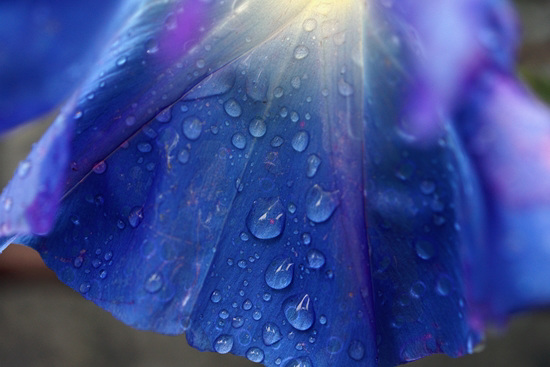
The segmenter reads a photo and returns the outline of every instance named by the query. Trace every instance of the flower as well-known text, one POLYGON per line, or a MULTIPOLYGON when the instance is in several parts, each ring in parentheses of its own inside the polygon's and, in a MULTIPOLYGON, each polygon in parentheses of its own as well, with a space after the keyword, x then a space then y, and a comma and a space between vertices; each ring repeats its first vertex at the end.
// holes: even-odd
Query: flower
POLYGON ((113 15, 118 29, 88 76, 1 195, 0 232, 9 241, 20 241, 36 249, 61 280, 121 320, 137 328, 172 334, 186 332, 189 343, 199 349, 238 354, 270 366, 307 366, 394 365, 439 352, 455 356, 473 352, 487 322, 499 322, 517 310, 544 305, 549 301, 547 231, 550 168, 547 150, 549 111, 525 90, 514 75, 514 54, 517 43, 517 25, 512 7, 504 0, 457 0, 440 3, 344 0, 218 1, 130 2, 113 15))

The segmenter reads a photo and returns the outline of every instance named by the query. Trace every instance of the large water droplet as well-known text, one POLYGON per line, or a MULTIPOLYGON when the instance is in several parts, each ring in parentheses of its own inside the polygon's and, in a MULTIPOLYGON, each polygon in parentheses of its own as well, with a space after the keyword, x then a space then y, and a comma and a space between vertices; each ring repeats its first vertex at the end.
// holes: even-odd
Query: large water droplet
POLYGON ((355 340, 350 343, 350 345, 348 349, 348 354, 353 360, 358 361, 362 360, 364 356, 365 352, 365 350, 364 346, 362 342, 358 340, 355 340))
POLYGON ((262 137, 265 135, 267 128, 265 123, 263 119, 258 118, 254 118, 250 123, 249 126, 249 132, 253 137, 258 138, 262 137))
POLYGON ((187 117, 183 122, 183 132, 186 137, 190 140, 197 140, 201 134, 202 130, 202 123, 197 117, 191 116, 192 117, 187 117))
POLYGON ((214 347, 215 351, 221 354, 226 354, 230 352, 233 347, 233 343, 234 343, 233 337, 229 335, 225 334, 221 335, 216 339, 214 343, 214 347))
POLYGON ((283 304, 283 309, 285 316, 288 321, 295 329, 303 331, 308 330, 312 326, 315 319, 315 314, 313 306, 313 302, 309 295, 310 294, 303 294, 290 297, 285 300, 283 304))
POLYGON ((258 239, 272 239, 278 237, 283 232, 286 217, 284 208, 279 198, 260 198, 255 200, 249 213, 246 220, 246 224, 250 232, 258 239))
POLYGON ((240 105, 235 99, 231 98, 231 99, 227 100, 224 105, 224 108, 227 114, 232 117, 239 117, 242 113, 242 109, 240 105))
POLYGON ((235 133, 232 137, 232 144, 238 149, 244 149, 246 146, 246 140, 245 136, 241 133, 237 132, 239 133, 235 133))
POLYGON ((316 184, 306 193, 306 213, 308 218, 312 221, 317 223, 321 223, 329 219, 338 205, 339 205, 339 200, 337 192, 328 192, 323 190, 320 186, 316 184))
POLYGON ((128 219, 129 224, 134 228, 136 228, 142 222, 143 218, 143 207, 139 207, 135 206, 130 212, 128 219))
POLYGON ((257 347, 252 347, 246 352, 246 356, 249 360, 253 362, 260 363, 262 362, 264 358, 264 354, 263 350, 257 347))
POLYGON ((304 45, 300 45, 296 47, 294 51, 294 56, 298 61, 307 57, 309 53, 309 49, 305 46, 304 45))
POLYGON ((300 357, 291 360, 284 366, 287 367, 313 367, 313 365, 311 361, 308 357, 300 357))
POLYGON ((318 269, 322 267, 325 263, 325 257, 323 253, 318 250, 314 249, 312 249, 308 251, 307 256, 307 262, 309 267, 313 269, 318 269))
POLYGON ((282 333, 281 333, 279 328, 276 324, 269 322, 264 325, 263 329, 262 336, 264 343, 266 346, 270 346, 276 343, 282 339, 282 333))
POLYGON ((294 268, 294 264, 290 258, 275 258, 267 268, 265 272, 265 280, 268 286, 274 289, 280 290, 285 288, 289 286, 293 279, 294 268))
POLYGON ((308 157, 307 162, 307 170, 306 174, 308 178, 311 178, 315 176, 321 163, 321 158, 314 154, 312 154, 308 157))
POLYGON ((307 147, 309 143, 309 134, 305 131, 302 130, 295 134, 292 140, 291 144, 294 150, 298 152, 303 152, 307 147))
POLYGON ((152 273, 146 280, 144 286, 145 290, 150 293, 155 293, 159 291, 162 287, 163 286, 163 282, 162 275, 158 273, 152 273))

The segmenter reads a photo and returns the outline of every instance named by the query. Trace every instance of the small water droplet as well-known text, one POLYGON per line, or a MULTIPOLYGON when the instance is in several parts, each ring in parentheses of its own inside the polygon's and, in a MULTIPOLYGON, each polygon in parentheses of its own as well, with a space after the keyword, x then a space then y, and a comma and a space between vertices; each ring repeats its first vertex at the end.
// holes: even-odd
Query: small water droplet
POLYGON ((273 90, 273 94, 275 98, 280 98, 284 95, 284 91, 283 88, 279 87, 277 87, 273 90))
POLYGON ((242 115, 242 109, 240 105, 235 99, 231 98, 224 103, 224 108, 227 114, 232 117, 236 118, 242 115))
POLYGON ((294 51, 294 56, 298 61, 307 57, 309 53, 309 49, 305 46, 304 45, 300 45, 296 47, 294 51))
POLYGON ((311 243, 311 236, 308 232, 302 234, 302 241, 304 244, 305 245, 310 245, 311 243))
POLYGON ((339 204, 339 199, 336 192, 328 192, 323 190, 320 186, 316 184, 306 193, 306 213, 308 218, 315 223, 322 223, 329 219, 339 204))
POLYGON ((196 62, 196 67, 200 69, 204 68, 206 64, 205 60, 203 59, 198 59, 196 62))
POLYGON ((269 322, 264 325, 262 332, 262 335, 263 341, 266 346, 270 346, 276 343, 281 340, 283 336, 279 328, 276 324, 269 322))
POLYGON ((249 299, 246 299, 243 303, 242 308, 244 309, 242 310, 248 311, 252 308, 253 304, 252 303, 249 299))
POLYGON ((133 126, 136 122, 136 117, 132 115, 126 117, 125 122, 127 126, 133 126))
POLYGON ((216 339, 214 343, 214 347, 215 351, 221 354, 226 354, 230 352, 232 350, 234 341, 232 336, 224 334, 222 335, 221 335, 216 339))
POLYGON ((83 259, 81 256, 79 256, 75 258, 73 262, 73 266, 76 268, 80 268, 82 265, 84 260, 83 259))
POLYGON ((420 185, 420 189, 423 194, 428 195, 432 194, 435 190, 435 184, 433 181, 427 180, 423 180, 420 185))
POLYGON ((227 310, 223 309, 219 312, 218 316, 223 320, 225 320, 229 318, 229 312, 227 310))
POLYGON ((436 291, 439 295, 444 296, 450 295, 449 294, 451 290, 451 282, 449 278, 445 275, 441 275, 437 281, 436 286, 436 291))
POLYGON ((253 137, 258 138, 262 137, 265 135, 267 128, 264 120, 259 118, 255 118, 250 122, 249 127, 249 132, 253 137))
POLYGON ((338 80, 338 90, 341 95, 345 97, 348 97, 354 94, 354 89, 352 85, 348 83, 342 78, 338 80))
POLYGON ((92 285, 88 282, 84 282, 80 284, 79 291, 82 293, 86 293, 90 290, 91 286, 92 285))
POLYGON ((287 287, 292 283, 294 272, 294 264, 291 258, 282 258, 276 257, 267 268, 265 272, 265 280, 268 286, 274 289, 278 290, 283 289, 287 287))
POLYGON ((266 292, 265 294, 264 292, 263 299, 264 301, 268 302, 270 301, 272 297, 270 293, 266 292))
POLYGON ((246 357, 251 361, 256 363, 260 363, 262 362, 264 358, 264 354, 263 350, 257 347, 251 347, 246 353, 246 357))
POLYGON ((291 360, 284 366, 287 367, 313 367, 313 365, 311 361, 308 357, 300 357, 291 360))
POLYGON ((362 360, 365 354, 365 348, 362 342, 358 340, 353 340, 350 344, 349 348, 348 349, 348 354, 353 360, 358 361, 362 360))
POLYGON ((317 25, 317 21, 316 20, 312 18, 307 18, 303 23, 303 29, 307 32, 311 32, 316 29, 317 25))
POLYGON ((249 213, 246 220, 246 224, 251 234, 260 239, 272 239, 278 237, 284 230, 286 216, 284 208, 279 198, 260 198, 255 200, 249 213))
POLYGON ((322 325, 326 325, 328 320, 327 321, 327 317, 325 315, 321 315, 319 319, 319 323, 322 325))
POLYGON ((307 147, 309 143, 309 135, 306 131, 302 130, 302 131, 297 132, 294 136, 291 142, 291 144, 294 150, 298 152, 303 152, 307 147))
POLYGON ((420 298, 424 293, 426 289, 426 288, 425 284, 421 281, 417 281, 411 286, 410 293, 412 297, 416 298, 420 298))
POLYGON ((183 122, 183 132, 186 137, 190 140, 197 140, 201 134, 202 130, 202 123, 197 117, 191 116, 192 117, 187 117, 183 122))
POLYGON ((139 207, 135 206, 137 207, 132 208, 128 217, 128 221, 131 227, 136 228, 142 222, 143 218, 143 207, 139 207))
POLYGON ((313 306, 313 301, 309 295, 310 294, 304 294, 300 295, 292 296, 283 301, 283 308, 284 314, 287 320, 295 329, 303 331, 308 330, 313 325, 315 318, 315 314, 313 306))
POLYGON ((185 164, 189 161, 190 155, 189 150, 185 149, 182 149, 178 155, 178 161, 183 164, 185 164))
POLYGON ((221 292, 218 290, 214 290, 212 293, 210 298, 213 303, 218 303, 221 301, 222 295, 221 297, 221 292))
POLYGON ((116 65, 120 67, 126 64, 127 60, 128 59, 124 56, 122 57, 121 57, 117 60, 116 65))
POLYGON ((232 144, 238 149, 244 149, 246 146, 246 138, 242 133, 236 132, 232 137, 232 144))
POLYGON ((109 251, 105 253, 104 258, 105 261, 109 261, 111 260, 113 256, 112 252, 109 251))
POLYGON ((262 317, 262 314, 260 310, 256 310, 253 312, 253 316, 252 316, 255 321, 259 321, 262 317))
POLYGON ((98 163, 93 167, 93 172, 97 174, 103 174, 106 170, 107 169, 107 165, 105 161, 102 161, 98 163))
POLYGON ((418 240, 415 245, 416 254, 422 259, 424 260, 428 260, 432 258, 435 254, 435 250, 434 246, 431 242, 424 240, 418 240))
POLYGON ((19 165, 18 170, 17 168, 17 173, 20 178, 25 178, 28 174, 31 168, 31 162, 28 160, 23 160, 19 165))
POLYGON ((272 147, 277 148, 275 147, 279 147, 284 143, 284 139, 283 138, 279 136, 276 136, 272 138, 271 143, 270 143, 272 147))
POLYGON ((100 279, 105 279, 107 275, 107 271, 105 269, 101 269, 99 272, 99 275, 100 279))
POLYGON ((299 89, 301 86, 301 80, 299 76, 295 76, 292 80, 291 78, 291 86, 295 89, 299 89))
POLYGON ((153 54, 157 52, 158 52, 158 42, 154 39, 150 39, 146 41, 145 45, 145 49, 147 54, 153 54))
POLYGON ((13 200, 11 198, 7 198, 4 200, 4 204, 3 206, 5 211, 10 211, 12 207, 13 203, 13 200))
POLYGON ((297 208, 295 204, 293 203, 289 203, 288 208, 289 213, 294 214, 296 212, 297 208))
POLYGON ((158 273, 152 273, 146 280, 144 286, 145 290, 150 293, 155 293, 159 291, 162 287, 163 286, 163 282, 162 275, 158 273))
POLYGON ((244 325, 244 321, 243 317, 239 316, 235 316, 237 317, 233 317, 232 322, 232 327, 237 329, 243 326, 244 325))
POLYGON ((314 154, 310 154, 307 160, 307 169, 306 174, 308 178, 311 178, 315 176, 322 161, 321 162, 321 158, 314 154))
POLYGON ((309 267, 313 269, 318 269, 322 267, 325 263, 325 257, 323 253, 318 250, 314 249, 312 249, 308 251, 307 256, 307 262, 309 267))

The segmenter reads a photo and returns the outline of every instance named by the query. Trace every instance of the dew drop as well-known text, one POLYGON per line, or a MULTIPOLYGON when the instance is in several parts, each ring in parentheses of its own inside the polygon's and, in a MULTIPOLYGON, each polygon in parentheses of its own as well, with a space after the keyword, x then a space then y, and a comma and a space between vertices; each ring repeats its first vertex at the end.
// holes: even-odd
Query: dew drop
POLYGON ((218 337, 214 342, 214 347, 215 351, 221 354, 226 354, 230 352, 232 350, 234 341, 232 336, 224 334, 218 337))
POLYGON ((242 133, 236 132, 232 137, 232 145, 238 149, 244 149, 246 146, 246 138, 242 133))
POLYGON ((163 282, 162 275, 158 273, 152 273, 146 280, 144 286, 145 290, 150 293, 155 293, 159 291, 162 287, 163 286, 163 282))
POLYGON ((136 228, 142 222, 143 218, 143 209, 142 207, 138 207, 136 206, 131 210, 129 215, 128 217, 128 221, 131 227, 136 228))
POLYGON ((213 303, 218 303, 220 302, 222 297, 221 296, 221 292, 218 290, 214 290, 212 293, 210 298, 213 303))
POLYGON ((111 260, 113 256, 112 252, 109 251, 105 253, 104 258, 105 261, 109 261, 111 260))
POLYGON ((269 322, 264 325, 262 332, 262 335, 263 341, 266 346, 270 346, 276 343, 281 340, 283 336, 279 328, 276 324, 269 322))
POLYGON ((223 309, 219 312, 218 316, 223 320, 225 320, 229 318, 229 312, 227 310, 223 309))
POLYGON ((277 87, 273 90, 273 94, 275 98, 281 98, 283 96, 284 92, 283 88, 279 87, 277 87))
POLYGON ((321 163, 321 158, 314 154, 310 154, 307 160, 307 169, 306 174, 308 178, 311 178, 315 176, 321 163))
POLYGON ((327 321, 327 317, 325 315, 321 315, 319 319, 319 323, 322 325, 326 325, 328 320, 327 321))
POLYGON ((202 130, 202 122, 196 117, 192 116, 187 118, 183 121, 183 132, 186 137, 190 140, 197 140, 201 134, 202 130))
POLYGON ((294 264, 291 258, 275 258, 267 268, 265 272, 265 280, 268 286, 274 289, 278 290, 283 289, 287 287, 292 283, 294 272, 294 264))
POLYGON ((313 269, 318 269, 322 267, 325 263, 325 257, 323 253, 318 250, 314 249, 312 249, 308 251, 307 255, 307 259, 308 267, 312 268, 313 269))
POLYGON ((278 237, 284 230, 286 216, 284 208, 279 198, 260 198, 255 200, 249 213, 246 220, 246 224, 251 234, 260 239, 272 239, 278 237))
POLYGON ((151 144, 144 142, 143 142, 137 145, 138 150, 142 153, 146 153, 151 152, 152 148, 151 144))
POLYGON ((257 347, 252 347, 246 352, 246 356, 249 360, 253 362, 260 363, 262 362, 264 358, 264 354, 263 350, 257 347))
POLYGON ((262 317, 262 314, 260 310, 256 310, 254 311, 252 316, 255 321, 259 321, 262 317))
POLYGON ((306 193, 306 213, 308 218, 315 223, 322 223, 329 219, 339 204, 339 200, 336 192, 328 192, 323 190, 320 186, 316 184, 306 193))
POLYGON ((288 322, 296 329, 302 331, 308 330, 313 325, 315 318, 315 314, 313 306, 313 302, 308 293, 300 295, 292 296, 283 301, 283 308, 284 314, 288 322))
POLYGON ((306 131, 302 130, 302 131, 297 132, 292 139, 291 144, 294 150, 298 152, 303 152, 307 147, 309 143, 309 135, 306 131))
POLYGON ((296 47, 294 51, 294 56, 298 61, 307 57, 309 53, 309 49, 305 46, 304 45, 300 45, 296 47))
POLYGON ((224 109, 229 116, 237 118, 237 117, 241 116, 242 112, 242 109, 240 105, 235 99, 231 98, 224 103, 224 109))
POLYGON ((289 213, 294 214, 296 212, 297 208, 295 204, 293 203, 289 203, 288 208, 289 213))
POLYGON ((350 345, 348 349, 348 354, 350 358, 356 361, 358 361, 362 360, 365 354, 365 348, 362 342, 358 340, 355 340, 350 343, 350 345))
POLYGON ((257 118, 255 118, 250 122, 249 127, 249 132, 253 137, 258 138, 262 137, 265 135, 267 128, 265 123, 263 119, 257 118))
POLYGON ((284 366, 287 367, 313 367, 313 365, 311 361, 308 357, 300 357, 291 360, 284 366))

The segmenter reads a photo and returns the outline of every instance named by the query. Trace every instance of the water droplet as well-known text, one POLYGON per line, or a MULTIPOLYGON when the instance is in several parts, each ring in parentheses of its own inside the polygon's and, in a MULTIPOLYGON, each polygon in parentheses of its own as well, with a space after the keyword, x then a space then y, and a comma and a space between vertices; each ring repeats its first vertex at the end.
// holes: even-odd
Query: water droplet
POLYGON ((189 150, 185 149, 183 149, 178 155, 178 161, 183 164, 185 164, 189 161, 190 155, 189 150))
POLYGON ((93 172, 97 174, 103 174, 106 170, 107 169, 107 165, 105 161, 102 161, 98 163, 93 167, 93 172))
POLYGON ((255 321, 259 321, 262 317, 262 314, 260 310, 255 310, 253 313, 253 318, 255 321))
POLYGON ((300 45, 296 47, 294 51, 294 56, 298 61, 307 57, 309 53, 309 49, 305 46, 304 45, 300 45))
POLYGON ((424 180, 426 181, 422 181, 420 185, 420 189, 423 194, 428 195, 432 194, 435 190, 435 184, 434 182, 429 180, 424 180))
POLYGON ((323 253, 318 250, 314 249, 312 249, 308 251, 307 256, 307 262, 309 267, 313 269, 318 269, 322 267, 325 263, 325 257, 323 253))
POLYGON ((80 268, 82 265, 84 260, 83 259, 81 256, 79 256, 75 258, 73 262, 73 266, 76 268, 80 268))
POLYGON ((244 309, 242 310, 248 311, 252 308, 253 304, 252 303, 249 299, 246 299, 243 303, 242 308, 244 309))
POLYGON ((354 89, 352 85, 348 83, 342 78, 338 80, 338 90, 341 95, 345 97, 348 97, 354 94, 354 89))
POLYGON ((284 366, 287 367, 313 367, 313 365, 311 361, 308 357, 300 357, 291 360, 284 366))
POLYGON ((315 318, 315 314, 313 306, 313 302, 308 293, 289 297, 283 303, 283 309, 285 316, 288 321, 295 329, 303 331, 308 330, 313 325, 315 318))
POLYGON ((330 192, 324 191, 319 185, 315 185, 306 193, 306 213, 308 218, 315 223, 322 223, 329 219, 339 204, 339 199, 336 192, 330 192))
POLYGON ((358 340, 353 340, 355 341, 352 341, 348 349, 348 354, 353 360, 358 361, 362 360, 365 354, 365 348, 362 342, 358 340))
POLYGON ((93 259, 92 261, 92 265, 94 268, 98 268, 102 264, 101 260, 97 259, 93 259))
POLYGON ((307 160, 307 169, 306 174, 308 178, 311 178, 315 176, 322 161, 321 162, 321 158, 314 154, 310 154, 307 160))
POLYGON ((275 258, 267 268, 265 272, 265 280, 268 286, 274 289, 280 290, 285 288, 289 286, 293 280, 294 268, 294 264, 290 258, 281 258, 277 257, 279 258, 275 258))
POLYGON ((270 293, 266 292, 265 294, 264 292, 263 299, 264 301, 268 302, 270 301, 272 296, 271 295, 270 293))
POLYGON ((317 21, 316 20, 312 18, 307 18, 303 23, 303 29, 307 32, 311 32, 316 29, 317 25, 317 21))
POLYGON ((232 327, 237 329, 238 328, 242 327, 244 325, 244 321, 243 317, 239 316, 235 316, 237 317, 233 317, 232 322, 232 327))
POLYGON ((254 118, 250 123, 249 126, 249 132, 253 137, 258 138, 262 137, 265 135, 267 128, 265 123, 263 119, 258 118, 254 118))
POLYGON ((260 363, 262 362, 264 358, 264 354, 263 350, 257 347, 252 347, 246 352, 246 356, 249 360, 253 362, 260 363))
POLYGON ((299 76, 295 76, 291 81, 291 86, 295 89, 299 89, 301 86, 301 80, 299 76))
POLYGON ((13 200, 11 198, 7 198, 4 200, 4 204, 3 206, 5 211, 10 211, 12 207, 13 203, 13 200))
POLYGON ((221 297, 221 292, 218 290, 214 290, 212 293, 210 298, 213 303, 218 303, 221 301, 222 295, 221 297))
POLYGON ((99 272, 99 275, 100 279, 105 279, 107 275, 107 271, 105 269, 101 269, 99 272))
POLYGON ((200 69, 204 68, 206 64, 205 60, 203 59, 198 59, 196 62, 196 67, 200 69))
POLYGON ((135 116, 131 115, 126 117, 125 122, 127 126, 133 126, 137 120, 135 116))
POLYGON ((416 253, 420 258, 424 260, 428 260, 432 258, 434 256, 435 252, 434 246, 431 242, 424 240, 420 240, 416 242, 415 247, 416 253))
POLYGON ((327 317, 325 315, 321 315, 319 319, 319 323, 322 325, 326 325, 327 323, 327 317))
POLYGON ((447 296, 450 293, 451 289, 451 282, 449 278, 445 275, 441 275, 437 281, 436 286, 436 291, 439 295, 443 296, 447 296))
POLYGON ((275 148, 278 147, 279 147, 284 143, 284 139, 283 138, 279 136, 275 136, 271 141, 271 146, 275 148))
POLYGON ((411 286, 410 293, 412 297, 416 298, 420 298, 424 293, 426 289, 426 288, 425 284, 421 281, 417 281, 411 286))
POLYGON ((305 130, 304 132, 303 130, 296 133, 293 138, 291 144, 294 150, 298 152, 303 152, 307 147, 309 143, 309 135, 305 130))
POLYGON ((238 117, 242 114, 242 109, 240 105, 235 99, 231 98, 232 99, 227 100, 224 105, 224 108, 226 112, 229 116, 237 118, 238 117))
POLYGON ((129 215, 128 217, 128 221, 131 227, 136 228, 140 224, 143 219, 143 209, 142 207, 138 207, 136 206, 131 210, 129 215))
POLYGON ((246 220, 246 224, 251 234, 260 239, 272 239, 278 237, 284 230, 286 216, 285 213, 284 208, 279 198, 260 198, 255 200, 249 213, 246 220))
POLYGON ((145 45, 146 53, 149 54, 153 54, 157 52, 158 52, 158 42, 154 39, 150 39, 146 41, 145 45))
POLYGON ((113 256, 112 252, 108 251, 109 252, 105 253, 104 258, 105 261, 109 261, 111 260, 113 256))
POLYGON ((186 137, 190 140, 197 140, 201 134, 202 130, 202 122, 196 117, 192 116, 187 118, 183 121, 183 132, 186 137))
POLYGON ((273 94, 275 98, 281 98, 283 96, 284 92, 283 88, 279 87, 277 87, 273 90, 273 94))
POLYGON ((126 64, 127 60, 128 59, 124 56, 122 57, 121 57, 117 60, 116 65, 120 67, 126 64))
POLYGON ((151 144, 144 142, 143 142, 137 145, 138 150, 142 153, 146 153, 151 152, 152 148, 151 144))
POLYGON ((150 293, 155 293, 159 291, 162 287, 163 286, 163 282, 162 275, 158 273, 152 273, 146 280, 144 286, 145 290, 150 293))
POLYGON ((276 343, 281 340, 283 336, 279 328, 276 324, 269 322, 264 325, 263 329, 262 334, 263 341, 266 346, 270 346, 276 343))
POLYGON ((303 245, 307 245, 311 244, 311 236, 308 232, 302 234, 302 242, 305 244, 303 245))
POLYGON ((84 282, 80 284, 79 291, 82 293, 86 293, 90 290, 91 286, 92 285, 88 282, 84 282))
POLYGON ((31 168, 31 162, 28 160, 23 160, 19 165, 18 170, 17 168, 17 173, 20 178, 23 178, 27 176, 31 168))
POLYGON ((223 309, 219 312, 218 316, 223 320, 225 320, 229 318, 229 312, 227 310, 223 309))
POLYGON ((215 351, 221 354, 226 354, 230 352, 232 350, 234 341, 232 336, 224 334, 222 335, 221 335, 216 339, 214 343, 214 347, 215 351))
POLYGON ((245 136, 241 133, 237 132, 232 137, 232 144, 238 149, 244 149, 246 145, 246 140, 245 136))

